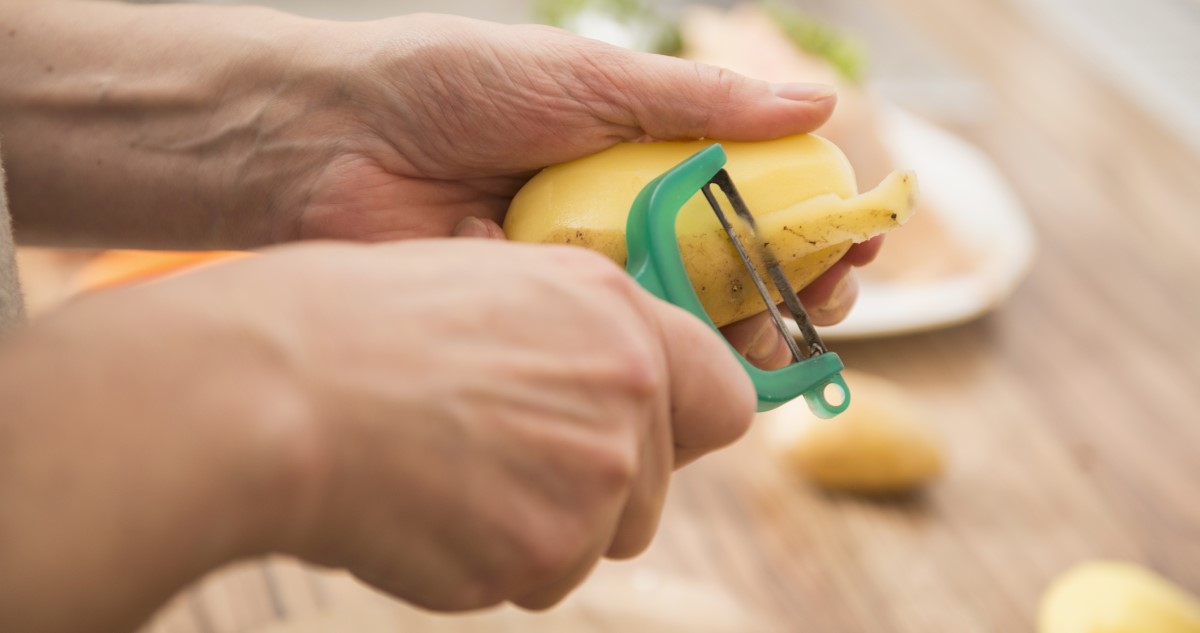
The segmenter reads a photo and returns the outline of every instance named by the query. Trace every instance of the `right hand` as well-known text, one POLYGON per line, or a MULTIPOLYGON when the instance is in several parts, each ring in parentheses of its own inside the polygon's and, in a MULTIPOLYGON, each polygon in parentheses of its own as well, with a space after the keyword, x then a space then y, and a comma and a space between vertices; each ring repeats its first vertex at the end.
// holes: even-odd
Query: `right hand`
POLYGON ((752 418, 755 399, 751 383, 722 340, 687 313, 646 293, 614 264, 584 249, 521 245, 482 240, 432 240, 427 242, 371 246, 315 245, 283 248, 275 254, 201 271, 141 292, 170 292, 177 301, 195 305, 223 305, 222 320, 232 320, 275 360, 307 404, 307 422, 289 425, 292 440, 277 443, 291 454, 271 457, 285 464, 292 511, 277 518, 272 549, 293 553, 320 564, 345 567, 373 585, 420 606, 440 610, 473 609, 508 600, 529 608, 549 607, 582 581, 601 556, 629 557, 645 549, 655 531, 672 469, 741 436, 752 418))

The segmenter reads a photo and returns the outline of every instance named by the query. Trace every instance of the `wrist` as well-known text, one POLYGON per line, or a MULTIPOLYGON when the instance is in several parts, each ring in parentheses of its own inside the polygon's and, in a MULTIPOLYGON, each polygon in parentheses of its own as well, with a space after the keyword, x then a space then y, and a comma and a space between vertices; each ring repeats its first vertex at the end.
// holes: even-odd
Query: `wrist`
POLYGON ((317 23, 271 10, 180 5, 135 6, 118 3, 32 3, 0 3, 0 22, 5 23, 7 37, 0 38, 0 133, 3 137, 11 207, 22 241, 71 245, 209 248, 251 246, 270 242, 279 229, 267 212, 277 201, 275 173, 292 169, 288 160, 306 156, 315 149, 280 133, 304 128, 313 110, 297 97, 297 55, 317 23))
MULTIPOLYGON (((212 535, 218 544, 209 562, 219 564, 235 559, 287 550, 298 527, 303 525, 324 478, 325 455, 312 399, 305 391, 284 325, 262 317, 265 311, 243 309, 245 301, 269 301, 269 296, 243 297, 234 291, 221 293, 222 309, 212 310, 212 280, 193 278, 136 290, 141 296, 121 311, 154 323, 154 332, 129 327, 130 340, 121 346, 127 358, 144 361, 144 382, 128 385, 130 394, 161 393, 166 397, 159 416, 144 416, 144 423, 158 429, 167 422, 162 434, 177 441, 178 470, 197 473, 207 481, 200 492, 222 520, 223 528, 212 535)), ((226 276, 224 287, 237 288, 226 276)), ((234 269, 212 273, 234 274, 234 269)))
MULTIPOLYGON (((6 499, 0 517, 0 610, 20 622, 21 612, 43 618, 72 617, 57 605, 38 602, 70 594, 79 612, 95 614, 95 630, 128 629, 174 592, 207 571, 233 560, 278 549, 278 535, 306 483, 297 482, 297 473, 314 472, 307 460, 307 405, 282 373, 270 369, 277 361, 235 327, 221 323, 176 297, 140 291, 115 297, 92 297, 13 334, 0 349, 0 392, 6 411, 0 423, 0 498, 6 499), (121 576, 121 592, 94 592, 94 588, 121 576)), ((54 624, 39 622, 20 630, 58 630, 54 624)))

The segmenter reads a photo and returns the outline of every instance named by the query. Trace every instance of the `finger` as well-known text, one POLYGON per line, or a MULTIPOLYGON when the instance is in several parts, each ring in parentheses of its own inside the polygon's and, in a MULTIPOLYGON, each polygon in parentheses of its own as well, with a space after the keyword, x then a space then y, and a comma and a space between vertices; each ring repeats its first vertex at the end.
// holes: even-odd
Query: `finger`
POLYGON ((601 86, 601 97, 619 106, 617 110, 623 119, 613 122, 637 129, 656 139, 713 138, 731 140, 767 140, 815 130, 829 118, 836 102, 836 91, 830 86, 819 84, 773 84, 749 78, 725 69, 671 57, 636 53, 607 51, 602 57, 621 57, 604 64, 593 64, 587 72, 600 73, 591 86, 601 86))
POLYGON ((601 555, 615 559, 630 558, 642 552, 649 546, 658 527, 674 462, 674 448, 672 442, 672 429, 668 419, 669 403, 665 399, 650 403, 647 414, 650 419, 640 425, 638 468, 618 518, 613 526, 607 519, 595 522, 597 539, 567 571, 554 580, 524 593, 511 601, 524 608, 534 610, 548 609, 556 604, 584 581, 594 568, 601 555))
POLYGON ((745 433, 754 415, 756 396, 748 375, 720 337, 697 318, 683 310, 665 302, 653 300, 653 314, 657 320, 667 362, 667 375, 670 381, 669 404, 671 435, 678 465, 681 451, 690 459, 729 444, 745 433))
POLYGON ((815 325, 826 326, 836 324, 843 320, 855 303, 858 295, 858 285, 849 265, 843 261, 836 264, 815 281, 800 291, 798 295, 810 319, 815 325))
POLYGON ((556 605, 572 591, 585 581, 597 564, 603 551, 603 544, 598 544, 596 548, 581 558, 579 562, 566 574, 552 582, 541 586, 512 599, 512 603, 525 609, 538 611, 548 609, 556 605))
POLYGON ((608 558, 623 559, 634 557, 644 551, 651 543, 659 525, 671 474, 675 464, 672 426, 668 417, 670 413, 670 403, 664 400, 654 403, 658 410, 650 412, 656 419, 656 423, 642 425, 643 431, 639 446, 638 470, 623 509, 615 532, 605 554, 608 558))
POLYGON ((488 239, 506 239, 502 228, 492 219, 469 216, 462 219, 455 227, 452 232, 452 237, 458 237, 488 239))
POLYGON ((643 425, 639 445, 638 471, 605 555, 610 558, 629 558, 641 553, 650 545, 659 525, 671 473, 674 468, 735 440, 746 431, 754 413, 755 393, 747 375, 718 336, 695 317, 672 305, 644 295, 644 300, 663 347, 669 388, 664 398, 651 402, 650 422, 643 425))
POLYGON ((879 235, 864 242, 852 246, 843 257, 842 261, 856 267, 864 266, 872 262, 877 256, 882 247, 885 235, 879 235))
MULTIPOLYGON (((852 275, 850 268, 864 266, 874 260, 881 248, 885 236, 879 235, 865 242, 853 245, 835 266, 797 293, 814 323, 818 325, 833 325, 843 320, 857 300, 857 281, 852 275)), ((791 362, 791 357, 784 340, 767 313, 764 312, 720 328, 731 345, 749 361, 761 369, 776 369, 791 362)))
POLYGON ((775 369, 787 365, 791 360, 790 352, 782 335, 766 311, 723 327, 722 332, 731 345, 749 361, 760 369, 775 369))
MULTIPOLYGON (((511 600, 516 605, 529 610, 544 610, 554 606, 587 579, 602 555, 611 558, 629 558, 642 552, 648 547, 657 529, 674 460, 670 428, 665 420, 658 423, 642 425, 651 435, 642 438, 638 472, 616 525, 612 525, 606 520, 597 525, 596 533, 599 538, 577 560, 570 568, 552 581, 536 587, 511 600)), ((658 415, 665 418, 665 411, 658 415)))

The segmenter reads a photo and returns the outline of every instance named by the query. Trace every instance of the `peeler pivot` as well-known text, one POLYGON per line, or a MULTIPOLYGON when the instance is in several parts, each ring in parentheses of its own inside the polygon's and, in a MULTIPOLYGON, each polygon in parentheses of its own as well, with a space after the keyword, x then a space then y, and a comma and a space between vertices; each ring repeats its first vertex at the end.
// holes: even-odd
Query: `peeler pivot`
POLYGON ((788 333, 778 309, 738 235, 711 190, 713 184, 721 189, 739 217, 753 234, 754 220, 724 167, 726 155, 718 143, 698 152, 646 185, 635 200, 626 225, 627 270, 642 286, 655 295, 687 310, 717 330, 691 285, 678 245, 675 226, 679 211, 698 191, 703 193, 738 253, 776 326, 787 341, 795 362, 781 369, 764 370, 754 366, 739 353, 733 351, 756 387, 759 411, 770 410, 803 394, 814 415, 828 419, 849 407, 850 393, 841 375, 843 364, 836 354, 827 351, 773 255, 756 235, 751 235, 768 273, 805 338, 806 348, 802 349, 788 333), (827 388, 841 391, 836 403, 830 401, 827 388))

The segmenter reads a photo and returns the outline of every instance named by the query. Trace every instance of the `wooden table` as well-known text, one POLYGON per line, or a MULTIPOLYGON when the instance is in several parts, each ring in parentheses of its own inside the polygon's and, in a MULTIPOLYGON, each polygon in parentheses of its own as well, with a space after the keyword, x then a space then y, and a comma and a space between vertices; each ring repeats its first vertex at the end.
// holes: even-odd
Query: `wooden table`
MULTIPOLYGON (((763 630, 842 632, 974 632, 1031 630, 1040 596, 1053 577, 1075 562, 1101 556, 1142 562, 1200 594, 1200 159, 1162 130, 1051 34, 1026 22, 1005 2, 989 0, 884 0, 964 65, 995 95, 997 108, 986 124, 955 130, 988 153, 1001 167, 1031 213, 1040 238, 1041 253, 1028 280, 1001 310, 972 324, 930 334, 838 346, 848 365, 895 378, 930 404, 951 453, 948 477, 924 495, 904 501, 874 502, 822 494, 791 478, 765 458, 759 431, 731 449, 684 470, 675 481, 660 536, 646 557, 604 573, 670 573, 716 590, 764 619, 763 630)), ((308 570, 291 561, 270 560, 221 571, 180 597, 146 628, 147 633, 250 631, 279 619, 394 609, 403 630, 442 630, 442 625, 404 610, 340 575, 308 570)), ((568 631, 553 615, 493 621, 468 630, 568 631)), ((594 607, 573 630, 632 630, 607 627, 594 607)), ((343 624, 318 630, 377 630, 343 624)))

